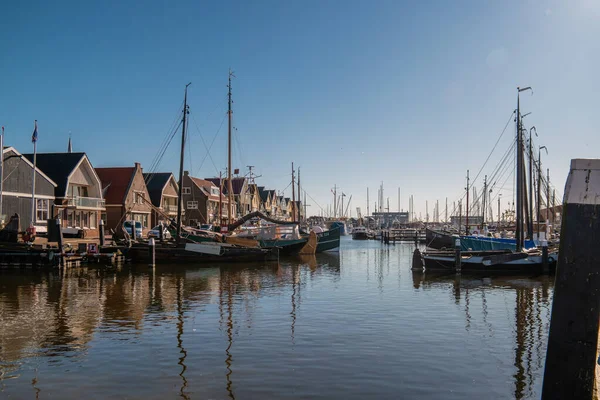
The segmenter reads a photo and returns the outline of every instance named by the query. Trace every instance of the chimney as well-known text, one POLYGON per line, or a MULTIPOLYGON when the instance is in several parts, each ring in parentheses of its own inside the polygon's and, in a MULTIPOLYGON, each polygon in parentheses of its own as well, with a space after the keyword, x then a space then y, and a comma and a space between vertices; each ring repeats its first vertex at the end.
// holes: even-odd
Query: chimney
POLYGON ((139 162, 135 162, 135 168, 137 169, 141 169, 141 164, 139 162))
POLYGON ((184 170, 184 176, 189 176, 189 171, 184 170))

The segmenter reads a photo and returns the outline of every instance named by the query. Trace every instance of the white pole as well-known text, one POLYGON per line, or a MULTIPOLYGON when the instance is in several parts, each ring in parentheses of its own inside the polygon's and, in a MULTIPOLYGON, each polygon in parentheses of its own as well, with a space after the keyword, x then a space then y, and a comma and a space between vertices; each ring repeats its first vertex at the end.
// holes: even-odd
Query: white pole
POLYGON ((35 121, 34 134, 33 133, 32 138, 34 149, 33 157, 32 192, 31 216, 31 222, 30 226, 33 226, 36 218, 35 214, 36 206, 35 192, 36 164, 36 156, 37 134, 37 120, 35 121))

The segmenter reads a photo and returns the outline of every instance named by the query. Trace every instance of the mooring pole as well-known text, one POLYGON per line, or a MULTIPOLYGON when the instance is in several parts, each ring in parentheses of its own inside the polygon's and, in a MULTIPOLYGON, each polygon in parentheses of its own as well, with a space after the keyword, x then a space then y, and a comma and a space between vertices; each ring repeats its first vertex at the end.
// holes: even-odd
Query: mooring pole
POLYGON ((150 238, 149 241, 148 252, 149 250, 149 262, 148 266, 151 267, 155 267, 155 242, 154 238, 150 238))
POLYGON ((600 159, 572 159, 570 172, 566 182, 560 244, 551 317, 542 393, 542 400, 565 399, 592 399, 595 373, 600 311, 599 307, 600 303, 600 255, 596 249, 600 238, 600 159))
POLYGON ((456 238, 455 241, 455 263, 456 273, 459 274, 461 273, 461 247, 460 238, 456 238))
POLYGON ((101 247, 105 245, 105 230, 104 221, 101 219, 100 218, 99 225, 99 237, 100 245, 101 247))

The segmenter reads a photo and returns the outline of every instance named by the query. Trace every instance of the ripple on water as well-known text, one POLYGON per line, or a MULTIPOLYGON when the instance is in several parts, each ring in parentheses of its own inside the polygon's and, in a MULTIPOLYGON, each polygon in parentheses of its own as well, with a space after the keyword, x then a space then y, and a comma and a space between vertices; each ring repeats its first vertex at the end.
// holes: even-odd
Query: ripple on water
POLYGON ((385 246, 377 242, 355 242, 344 240, 339 254, 324 254, 301 260, 284 260, 278 265, 226 266, 206 269, 180 266, 161 266, 153 270, 133 266, 107 270, 89 269, 62 274, 4 274, 0 292, 0 391, 16 398, 31 398, 37 391, 45 398, 138 398, 149 399, 178 398, 298 398, 391 399, 532 398, 539 397, 553 285, 550 279, 454 277, 411 273, 410 266, 414 245, 385 246))

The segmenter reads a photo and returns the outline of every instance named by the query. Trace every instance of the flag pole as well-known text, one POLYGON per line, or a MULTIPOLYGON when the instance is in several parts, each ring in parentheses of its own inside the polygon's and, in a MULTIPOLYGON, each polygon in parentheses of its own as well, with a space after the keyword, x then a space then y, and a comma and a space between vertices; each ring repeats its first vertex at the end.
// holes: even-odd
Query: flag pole
POLYGON ((35 186, 36 170, 36 155, 37 135, 38 137, 37 128, 37 120, 35 120, 34 127, 34 131, 32 135, 33 149, 34 149, 33 154, 33 163, 32 186, 32 193, 31 216, 31 220, 30 227, 34 227, 35 217, 36 219, 35 213, 36 207, 35 190, 36 184, 35 186))

